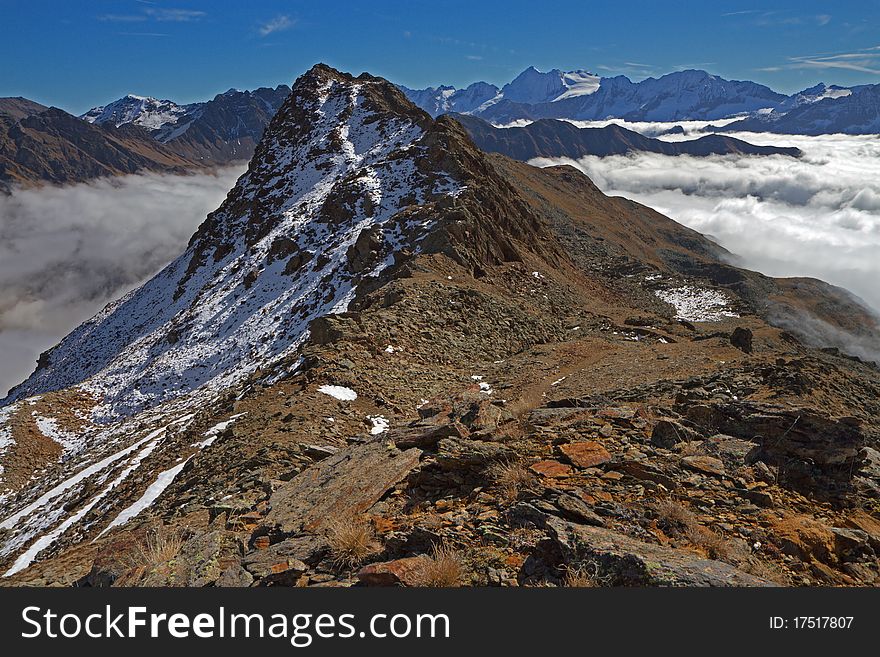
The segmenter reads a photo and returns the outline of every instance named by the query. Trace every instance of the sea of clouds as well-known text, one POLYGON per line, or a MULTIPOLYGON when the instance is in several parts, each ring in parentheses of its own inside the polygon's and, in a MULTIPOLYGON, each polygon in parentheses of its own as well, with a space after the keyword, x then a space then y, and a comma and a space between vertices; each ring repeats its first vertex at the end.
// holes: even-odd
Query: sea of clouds
MULTIPOLYGON (((624 196, 642 203, 710 237, 741 258, 737 264, 774 276, 811 276, 847 288, 877 310, 880 306, 880 137, 833 135, 813 137, 731 132, 732 136, 757 144, 799 147, 805 155, 798 159, 781 156, 749 156, 675 157, 647 153, 600 158, 532 160, 536 165, 571 164, 586 173, 606 193, 624 196)), ((661 137, 670 140, 692 139, 703 134, 706 124, 693 122, 685 124, 686 134, 661 137)), ((616 122, 649 135, 660 135, 674 124, 629 124, 616 122)))
POLYGON ((192 233, 210 211, 218 207, 245 167, 237 166, 210 173, 183 176, 148 174, 103 179, 83 184, 14 190, 10 196, 0 195, 0 399, 12 385, 23 381, 34 369, 36 357, 110 301, 142 283, 183 251, 192 233))
MULTIPOLYGON (((533 160, 535 165, 570 164, 584 171, 604 191, 639 201, 712 238, 742 259, 737 264, 774 276, 813 276, 848 289, 879 310, 880 304, 880 137, 836 135, 809 137, 734 132, 733 136, 761 145, 796 146, 804 152, 803 158, 752 156, 674 157, 648 153, 600 158, 533 160)), ((179 254, 204 216, 219 205, 244 168, 234 167, 211 174, 176 176, 150 174, 108 179, 79 185, 21 190, 0 198, 0 396, 32 372, 36 356, 112 300, 143 282, 179 254)), ((647 135, 670 140, 692 139, 705 133, 707 122, 684 122, 685 135, 662 136, 673 124, 616 122, 647 135)), ((580 126, 601 126, 607 122, 579 122, 580 126)))

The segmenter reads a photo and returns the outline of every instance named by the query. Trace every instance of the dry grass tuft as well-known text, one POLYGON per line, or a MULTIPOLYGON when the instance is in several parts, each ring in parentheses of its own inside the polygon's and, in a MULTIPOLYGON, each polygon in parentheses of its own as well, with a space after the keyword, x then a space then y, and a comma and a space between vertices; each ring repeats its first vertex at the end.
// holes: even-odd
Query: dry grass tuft
POLYGON ((178 555, 184 542, 182 534, 178 531, 161 526, 153 530, 148 531, 142 540, 137 543, 133 551, 129 554, 128 565, 133 568, 138 568, 142 567, 148 571, 172 560, 178 555))
POLYGON ((732 553, 730 544, 721 536, 710 529, 698 525, 689 529, 685 536, 691 544, 704 550, 708 557, 712 559, 720 559, 725 560, 731 557, 732 553))
POLYGON ((732 549, 730 543, 717 533, 701 525, 695 515, 688 509, 674 500, 664 500, 657 505, 658 525, 667 535, 680 537, 686 540, 694 546, 703 550, 711 559, 729 559, 732 555, 732 549))
POLYGON ((678 445, 677 448, 681 457, 694 456, 698 456, 703 454, 702 445, 702 441, 691 441, 689 440, 678 445))
POLYGON ((337 520, 330 525, 327 533, 332 559, 337 566, 347 568, 353 568, 361 564, 365 559, 381 550, 381 546, 371 525, 364 519, 351 517, 337 520))
POLYGON ((421 587, 448 588, 462 586, 466 572, 463 555, 452 547, 445 545, 435 546, 431 555, 414 575, 415 585, 421 587))
POLYGON ((696 516, 691 511, 675 500, 668 499, 658 503, 656 507, 658 524, 663 531, 668 535, 673 536, 685 536, 693 529, 699 526, 696 516))
POLYGON ((511 503, 517 499, 521 491, 530 489, 534 481, 532 475, 523 463, 515 461, 493 464, 489 469, 489 475, 496 485, 503 500, 511 503))
POLYGON ((590 588, 607 587, 612 585, 611 575, 607 574, 603 574, 601 565, 595 560, 590 558, 575 565, 566 566, 566 573, 563 579, 563 586, 573 588, 590 588))
POLYGON ((581 567, 581 568, 572 569, 567 572, 563 581, 563 586, 570 588, 595 588, 600 586, 590 569, 581 567))

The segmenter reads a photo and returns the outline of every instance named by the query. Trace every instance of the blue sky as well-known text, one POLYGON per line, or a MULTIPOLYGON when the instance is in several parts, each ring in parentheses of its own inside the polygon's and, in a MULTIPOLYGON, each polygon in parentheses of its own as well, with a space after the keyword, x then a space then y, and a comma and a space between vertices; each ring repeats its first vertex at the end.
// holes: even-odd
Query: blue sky
POLYGON ((480 79, 502 85, 527 66, 591 70, 602 75, 624 74, 635 80, 684 68, 701 68, 728 78, 754 80, 789 93, 822 81, 847 85, 880 82, 880 0, 792 1, 761 3, 745 0, 699 1, 685 0, 609 2, 571 1, 388 0, 359 1, 271 0, 0 0, 0 96, 21 95, 77 113, 130 92, 186 102, 203 100, 232 87, 244 89, 289 82, 318 60, 355 73, 366 70, 414 88, 445 83, 461 86, 480 79))

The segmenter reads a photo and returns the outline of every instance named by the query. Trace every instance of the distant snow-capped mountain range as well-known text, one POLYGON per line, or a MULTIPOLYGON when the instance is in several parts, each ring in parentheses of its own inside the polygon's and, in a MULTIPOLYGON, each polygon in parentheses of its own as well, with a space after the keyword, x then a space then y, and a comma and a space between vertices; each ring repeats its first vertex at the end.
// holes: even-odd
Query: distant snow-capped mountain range
MULTIPOLYGON (((687 70, 634 82, 624 76, 602 77, 585 70, 565 71, 554 69, 544 73, 531 66, 502 87, 480 81, 460 89, 446 85, 417 89, 399 86, 411 101, 433 116, 449 113, 474 115, 496 125, 549 118, 588 121, 609 120, 672 122, 690 120, 711 121, 740 117, 738 121, 718 130, 742 130, 796 134, 819 134, 828 133, 867 134, 880 133, 880 84, 845 87, 821 83, 789 96, 754 82, 727 80, 700 70, 687 70)), ((275 89, 259 89, 253 92, 230 90, 208 102, 183 105, 171 101, 132 95, 90 110, 80 117, 91 123, 121 125, 132 123, 146 129, 163 144, 184 134, 212 103, 239 105, 226 119, 237 125, 239 117, 260 109, 269 114, 253 128, 261 130, 290 89, 283 85, 275 89)), ((236 135, 218 135, 228 140, 236 135)))
POLYGON ((130 124, 143 128, 156 140, 171 147, 175 151, 193 160, 221 163, 249 158, 265 127, 290 92, 290 86, 280 85, 275 88, 262 87, 253 91, 230 89, 208 101, 186 104, 131 94, 103 106, 94 107, 79 117, 87 122, 102 126, 110 125, 117 128, 130 124))
POLYGON ((748 130, 800 134, 844 133, 861 134, 880 132, 880 85, 865 85, 851 88, 821 84, 791 95, 781 94, 763 85, 748 81, 732 81, 698 70, 687 70, 634 82, 624 76, 601 77, 583 70, 566 72, 556 69, 546 72, 530 67, 501 88, 484 82, 476 82, 463 89, 445 86, 416 90, 402 87, 409 99, 433 115, 451 112, 475 115, 497 125, 518 121, 551 118, 588 121, 614 119, 667 122, 690 120, 711 121, 741 116, 744 120, 727 126, 726 130, 748 130))
MULTIPOLYGON (((832 134, 880 134, 880 84, 845 87, 820 84, 789 96, 750 81, 732 81, 698 70, 687 70, 634 82, 623 76, 601 77, 584 70, 541 72, 531 66, 502 87, 478 81, 460 90, 448 85, 417 90, 399 87, 411 101, 434 117, 448 113, 475 116, 495 126, 522 125, 541 120, 659 122, 699 121, 718 122, 704 132, 765 132, 806 135, 832 134)), ((291 91, 288 85, 250 91, 228 90, 205 102, 185 104, 132 94, 92 109, 79 117, 20 98, 0 98, 0 194, 16 185, 81 182, 97 177, 149 170, 176 173, 186 169, 217 166, 250 159, 264 129, 291 91)), ((561 143, 573 133, 564 126, 544 123, 541 131, 553 128, 552 142, 567 152, 573 145, 561 143)), ((739 150, 750 146, 716 139, 714 148, 739 150)), ((632 148, 634 140, 623 137, 617 144, 602 149, 613 151, 632 148)), ((506 137, 498 136, 500 143, 514 143, 506 137)))

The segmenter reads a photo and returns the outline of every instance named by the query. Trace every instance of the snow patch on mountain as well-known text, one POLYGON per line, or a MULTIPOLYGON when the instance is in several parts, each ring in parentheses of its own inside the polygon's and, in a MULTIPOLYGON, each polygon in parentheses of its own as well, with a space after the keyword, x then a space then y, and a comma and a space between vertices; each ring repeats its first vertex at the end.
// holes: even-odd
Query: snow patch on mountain
POLYGON ((569 98, 593 94, 600 88, 601 81, 598 76, 583 70, 564 72, 558 69, 554 69, 545 73, 538 70, 534 67, 529 67, 513 80, 502 88, 501 94, 504 99, 514 102, 532 104, 551 102, 555 102, 569 98))
POLYGON ((83 444, 83 440, 82 436, 60 428, 56 418, 40 416, 35 413, 33 415, 35 423, 42 434, 62 446, 65 454, 76 451, 82 448, 83 444))
POLYGON ((318 392, 332 397, 340 401, 352 401, 356 400, 358 396, 356 392, 350 388, 342 386, 332 385, 323 385, 318 388, 318 392))
POLYGON ((730 300, 724 293, 717 290, 698 288, 691 286, 680 286, 680 287, 654 291, 657 297, 675 307, 677 319, 696 322, 715 322, 730 318, 740 317, 737 313, 729 310, 730 300))
POLYGON ((430 87, 420 90, 415 90, 402 86, 400 88, 410 100, 433 116, 451 112, 464 113, 470 113, 484 104, 498 97, 499 90, 497 86, 482 82, 476 82, 463 89, 458 90, 451 86, 444 85, 437 87, 430 87))
POLYGON ((114 528, 123 525, 151 506, 175 479, 192 457, 188 457, 180 463, 169 469, 161 472, 150 485, 139 499, 119 513, 115 519, 102 531, 99 537, 114 528))

